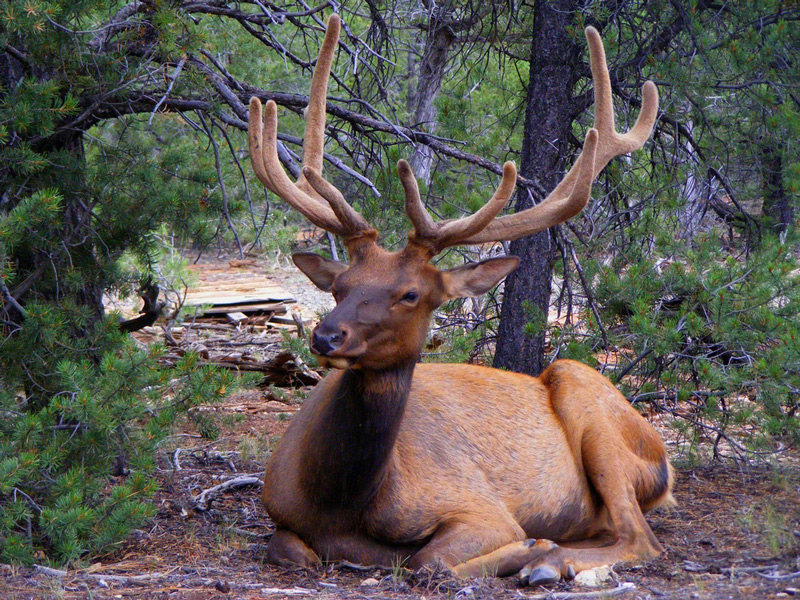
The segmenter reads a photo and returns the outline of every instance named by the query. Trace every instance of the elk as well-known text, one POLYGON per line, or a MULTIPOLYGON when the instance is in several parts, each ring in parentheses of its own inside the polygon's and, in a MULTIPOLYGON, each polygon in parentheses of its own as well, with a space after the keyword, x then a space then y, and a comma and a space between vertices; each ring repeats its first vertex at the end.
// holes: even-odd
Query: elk
POLYGON ((412 228, 405 248, 391 253, 377 245, 378 233, 321 174, 326 115, 327 80, 338 41, 341 20, 334 14, 329 20, 313 76, 306 119, 302 173, 294 184, 280 165, 276 146, 277 106, 250 100, 249 141, 252 166, 261 182, 316 225, 342 238, 351 262, 347 265, 310 253, 295 253, 292 261, 318 287, 333 294, 337 306, 313 329, 309 346, 322 365, 332 368, 299 410, 267 463, 262 500, 276 528, 266 551, 268 561, 280 565, 309 567, 323 560, 343 560, 370 565, 441 566, 462 577, 519 575, 524 584, 548 583, 596 566, 657 556, 663 551, 643 515, 649 510, 671 502, 672 472, 661 438, 606 377, 570 359, 554 361, 538 378, 479 366, 455 364, 418 364, 433 311, 449 298, 481 296, 519 265, 517 257, 502 257, 441 271, 429 261, 448 246, 514 239, 546 229, 579 213, 589 200, 593 180, 613 157, 641 148, 653 129, 659 103, 655 84, 646 82, 639 119, 626 135, 615 131, 609 76, 600 34, 592 27, 586 29, 595 89, 595 120, 576 163, 545 201, 525 211, 497 218, 514 191, 517 169, 508 161, 495 194, 480 210, 463 219, 434 222, 422 203, 416 181, 407 161, 397 163, 412 228))

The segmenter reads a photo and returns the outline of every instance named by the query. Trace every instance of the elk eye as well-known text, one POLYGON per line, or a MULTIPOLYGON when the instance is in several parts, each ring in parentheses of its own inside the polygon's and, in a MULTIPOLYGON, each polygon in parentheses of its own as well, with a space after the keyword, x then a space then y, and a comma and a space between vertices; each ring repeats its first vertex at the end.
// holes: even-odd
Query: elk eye
POLYGON ((418 299, 418 295, 415 291, 411 291, 407 293, 401 298, 401 301, 408 302, 414 302, 418 299))

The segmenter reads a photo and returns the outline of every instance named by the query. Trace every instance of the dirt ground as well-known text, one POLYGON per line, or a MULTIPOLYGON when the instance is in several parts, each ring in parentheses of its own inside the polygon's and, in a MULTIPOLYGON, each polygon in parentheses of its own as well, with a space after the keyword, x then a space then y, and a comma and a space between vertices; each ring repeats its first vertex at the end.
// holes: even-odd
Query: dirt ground
MULTIPOLYGON (((210 444, 188 431, 175 437, 160 456, 158 513, 147 529, 138 531, 115 552, 90 567, 58 576, 33 568, 0 567, 0 598, 5 600, 44 599, 186 598, 192 599, 315 597, 360 599, 453 598, 460 600, 581 597, 581 593, 599 591, 566 582, 540 589, 522 588, 514 578, 461 581, 440 573, 413 573, 400 569, 390 572, 331 564, 313 571, 290 571, 264 564, 264 548, 273 527, 259 503, 260 484, 234 487, 215 496, 206 510, 197 508, 200 492, 242 475, 259 474, 263 456, 299 406, 288 397, 272 401, 258 390, 238 394, 216 408, 227 426, 226 435, 210 444)), ((615 565, 616 578, 600 588, 630 599, 774 598, 800 596, 800 475, 794 469, 748 468, 717 464, 700 467, 678 467, 675 494, 679 506, 650 513, 647 518, 666 551, 661 557, 644 563, 615 565), (621 588, 627 582, 636 587, 621 588)))
POLYGON ((592 598, 610 596, 628 599, 703 599, 800 597, 800 452, 790 451, 773 467, 745 467, 732 463, 690 464, 683 455, 681 442, 660 418, 655 423, 667 440, 676 469, 675 496, 678 506, 649 513, 648 520, 665 549, 664 555, 645 563, 615 565, 613 578, 598 588, 586 588, 569 581, 534 589, 520 586, 515 578, 463 581, 443 573, 413 572, 398 568, 389 572, 350 565, 328 565, 312 571, 290 571, 264 564, 264 551, 273 527, 260 504, 258 478, 269 452, 309 390, 264 388, 239 392, 213 408, 222 426, 222 437, 210 442, 188 429, 174 435, 161 449, 157 476, 162 486, 155 501, 158 511, 153 521, 96 564, 64 573, 40 567, 28 568, 0 565, 0 600, 45 599, 176 598, 194 600, 216 599, 305 598, 378 600, 412 598, 469 600, 527 598, 592 598), (203 490, 248 475, 250 483, 225 489, 204 502, 203 490))

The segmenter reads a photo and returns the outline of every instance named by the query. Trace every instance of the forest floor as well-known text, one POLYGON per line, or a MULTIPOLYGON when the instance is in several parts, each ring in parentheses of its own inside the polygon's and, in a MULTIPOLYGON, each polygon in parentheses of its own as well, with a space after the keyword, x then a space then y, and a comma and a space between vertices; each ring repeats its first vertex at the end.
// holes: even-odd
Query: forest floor
MULTIPOLYGON (((222 434, 214 441, 203 439, 189 427, 173 436, 159 454, 157 514, 144 530, 138 530, 112 554, 85 568, 60 572, 42 567, 23 568, 0 565, 0 600, 93 598, 98 599, 140 598, 213 599, 305 598, 377 600, 415 598, 460 600, 554 598, 594 598, 606 595, 626 599, 703 599, 800 597, 800 453, 787 452, 771 466, 745 466, 731 462, 700 463, 687 460, 682 441, 661 415, 649 415, 669 445, 676 468, 675 507, 655 510, 647 519, 666 551, 658 558, 640 563, 615 565, 611 580, 597 588, 583 587, 569 581, 542 588, 521 587, 515 578, 463 581, 444 573, 412 572, 399 568, 388 571, 332 563, 311 571, 292 571, 265 564, 265 548, 273 528, 260 503, 260 483, 233 486, 204 500, 200 493, 219 484, 245 476, 260 477, 267 456, 309 390, 268 387, 239 391, 211 409, 219 418, 222 434)), ((301 280, 284 276, 277 278, 294 294, 301 280)), ((312 303, 307 289, 296 294, 312 303)))

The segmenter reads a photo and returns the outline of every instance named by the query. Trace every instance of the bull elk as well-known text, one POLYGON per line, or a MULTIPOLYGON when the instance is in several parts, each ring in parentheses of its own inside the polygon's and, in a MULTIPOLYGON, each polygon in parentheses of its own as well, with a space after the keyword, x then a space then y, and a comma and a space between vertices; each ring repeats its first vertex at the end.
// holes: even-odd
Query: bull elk
POLYGON ((658 103, 656 85, 644 84, 642 110, 634 127, 625 135, 615 132, 610 83, 601 39, 595 28, 587 28, 596 101, 595 120, 576 163, 545 201, 521 213, 496 218, 511 196, 517 179, 514 163, 505 163, 500 185, 486 205, 469 217, 435 223, 424 207, 409 163, 398 161, 407 214, 414 226, 402 251, 389 252, 377 245, 377 232, 322 175, 327 82, 340 31, 340 17, 331 15, 313 76, 306 118, 302 174, 294 184, 280 165, 276 146, 277 106, 250 100, 249 140, 252 165, 260 181, 316 225, 342 238, 350 257, 349 266, 311 253, 294 254, 293 261, 318 287, 333 294, 337 305, 312 332, 310 346, 322 365, 333 368, 298 411, 267 464, 262 500, 276 527, 267 550, 267 561, 281 565, 310 566, 322 560, 343 560, 372 565, 443 566, 461 577, 519 574, 524 584, 550 582, 596 566, 657 556, 662 550, 643 515, 650 509, 671 502, 672 473, 661 438, 605 377, 576 361, 556 360, 539 378, 477 366, 452 364, 418 364, 433 310, 449 299, 484 294, 518 265, 517 257, 500 257, 443 271, 429 261, 448 246, 514 239, 546 229, 579 213, 588 202, 593 179, 613 157, 641 148, 653 129, 658 103))

